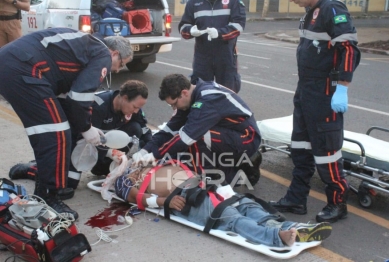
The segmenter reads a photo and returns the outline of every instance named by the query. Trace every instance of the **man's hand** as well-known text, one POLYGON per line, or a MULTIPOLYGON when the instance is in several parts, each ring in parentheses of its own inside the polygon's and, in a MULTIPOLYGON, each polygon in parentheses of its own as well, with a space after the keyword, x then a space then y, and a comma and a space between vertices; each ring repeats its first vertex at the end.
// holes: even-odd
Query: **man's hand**
POLYGON ((202 34, 202 32, 198 30, 197 25, 193 26, 192 26, 190 30, 190 34, 195 37, 201 36, 202 34))
POLYGON ((216 28, 207 28, 206 31, 207 29, 208 36, 208 40, 211 41, 211 39, 217 38, 218 36, 218 32, 216 28))
POLYGON ((336 90, 333 95, 331 101, 331 108, 337 113, 345 113, 348 109, 348 98, 347 93, 348 87, 345 86, 340 84, 337 84, 336 90))
POLYGON ((107 152, 106 156, 110 158, 115 162, 119 164, 120 164, 122 160, 121 158, 125 153, 119 150, 115 149, 109 149, 107 152))
POLYGON ((184 207, 186 202, 184 197, 180 196, 176 195, 177 196, 174 196, 171 200, 169 204, 169 208, 176 209, 174 210, 181 211, 184 207))
POLYGON ((82 132, 82 136, 83 136, 87 143, 90 143, 96 146, 101 144, 101 136, 104 136, 104 134, 101 130, 96 128, 92 126, 91 127, 91 128, 85 132, 82 132))

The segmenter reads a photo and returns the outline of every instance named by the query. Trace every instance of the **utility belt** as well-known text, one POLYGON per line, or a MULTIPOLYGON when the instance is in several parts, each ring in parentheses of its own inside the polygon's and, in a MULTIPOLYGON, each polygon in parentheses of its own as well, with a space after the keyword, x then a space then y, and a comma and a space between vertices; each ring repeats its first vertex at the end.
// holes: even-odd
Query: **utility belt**
POLYGON ((21 18, 21 11, 19 10, 18 9, 17 13, 14 14, 9 16, 0 15, 0 19, 1 21, 16 20, 14 19, 20 20, 21 18))

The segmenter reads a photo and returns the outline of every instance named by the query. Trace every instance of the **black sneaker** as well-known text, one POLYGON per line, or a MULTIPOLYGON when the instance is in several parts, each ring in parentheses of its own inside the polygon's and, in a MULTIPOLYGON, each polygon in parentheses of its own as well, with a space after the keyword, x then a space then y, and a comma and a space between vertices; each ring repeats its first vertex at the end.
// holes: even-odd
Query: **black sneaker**
POLYGON ((251 165, 248 163, 243 163, 239 168, 243 170, 248 179, 252 186, 253 186, 259 181, 260 177, 260 172, 259 168, 262 161, 262 154, 258 151, 257 150, 255 154, 250 157, 250 161, 252 165, 251 165))
POLYGON ((317 222, 328 222, 333 223, 339 220, 339 219, 343 219, 346 218, 348 213, 347 209, 347 205, 345 203, 341 203, 337 205, 332 204, 328 204, 317 214, 316 219, 317 222))
POLYGON ((11 168, 9 172, 9 176, 11 180, 24 179, 30 179, 35 181, 36 173, 37 175, 37 170, 36 161, 34 160, 27 163, 21 163, 17 164, 12 167, 11 168))
POLYGON ((284 212, 288 212, 296 214, 303 215, 307 213, 307 209, 306 205, 298 204, 293 203, 289 201, 284 197, 277 201, 270 201, 269 204, 280 212, 282 213, 284 212))
POLYGON ((57 212, 66 216, 71 215, 74 217, 74 220, 77 220, 79 216, 77 212, 73 210, 63 202, 62 201, 59 197, 58 195, 53 194, 49 194, 44 197, 43 198, 47 205, 54 209, 57 212))
POLYGON ((298 223, 295 227, 297 231, 296 242, 304 242, 321 241, 329 237, 332 231, 332 227, 330 223, 324 222, 325 223, 312 224, 298 223))

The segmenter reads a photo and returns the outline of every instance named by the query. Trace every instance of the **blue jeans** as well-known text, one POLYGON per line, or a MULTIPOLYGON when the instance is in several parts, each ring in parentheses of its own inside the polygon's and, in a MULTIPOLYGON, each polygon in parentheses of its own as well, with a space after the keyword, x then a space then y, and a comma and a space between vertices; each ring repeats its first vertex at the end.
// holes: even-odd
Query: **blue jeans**
MULTIPOLYGON (((268 246, 281 247, 285 246, 279 236, 279 230, 289 230, 295 222, 288 221, 280 222, 275 221, 277 217, 268 213, 261 205, 247 198, 244 198, 239 201, 239 205, 235 207, 229 206, 224 210, 221 216, 215 224, 213 229, 217 229, 225 231, 231 231, 236 233, 247 239, 249 241, 262 244, 268 246)), ((180 211, 173 210, 173 214, 188 220, 196 224, 204 226, 214 209, 214 206, 207 195, 203 202, 200 206, 191 208, 188 216, 182 215, 180 211)))

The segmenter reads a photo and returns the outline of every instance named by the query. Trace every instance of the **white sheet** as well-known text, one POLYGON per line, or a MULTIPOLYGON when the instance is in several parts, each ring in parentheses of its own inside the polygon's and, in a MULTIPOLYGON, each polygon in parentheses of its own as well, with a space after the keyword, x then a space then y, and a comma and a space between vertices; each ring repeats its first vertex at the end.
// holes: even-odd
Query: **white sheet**
MULTIPOLYGON (((291 137, 293 125, 293 119, 292 115, 289 116, 263 120, 257 122, 258 127, 264 140, 289 144, 291 143, 291 137)), ((344 131, 344 137, 355 140, 361 143, 364 147, 366 156, 371 158, 389 163, 389 142, 384 141, 367 135, 349 131, 344 131)), ((344 141, 342 151, 348 152, 353 154, 360 155, 361 151, 357 144, 346 141, 344 141)))

